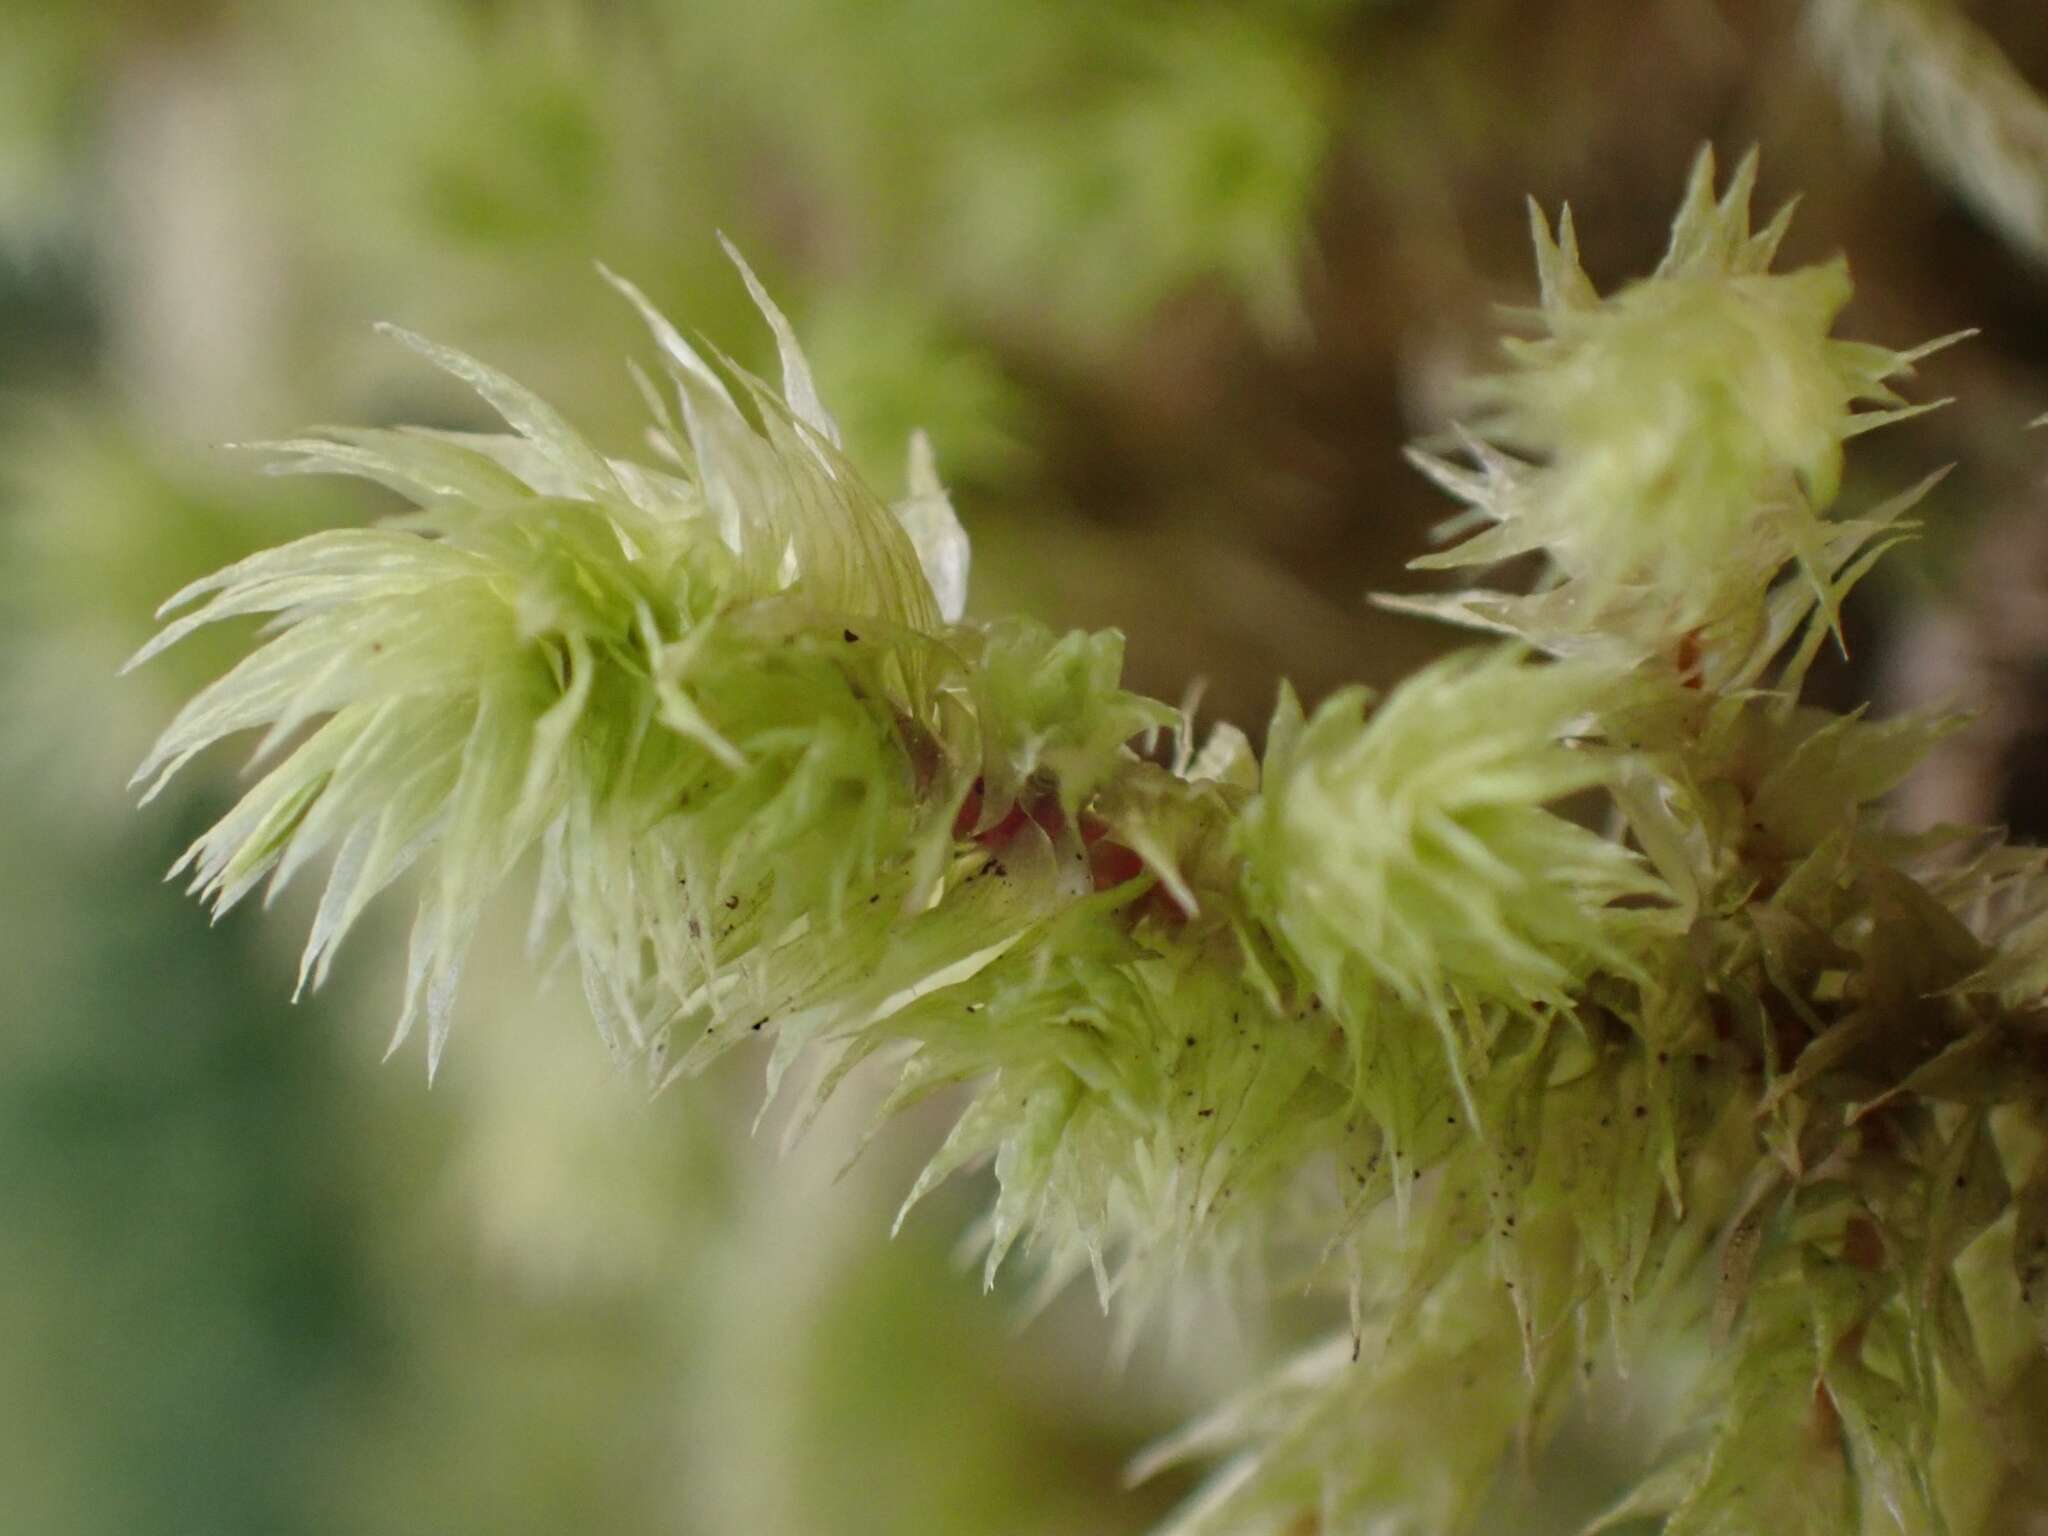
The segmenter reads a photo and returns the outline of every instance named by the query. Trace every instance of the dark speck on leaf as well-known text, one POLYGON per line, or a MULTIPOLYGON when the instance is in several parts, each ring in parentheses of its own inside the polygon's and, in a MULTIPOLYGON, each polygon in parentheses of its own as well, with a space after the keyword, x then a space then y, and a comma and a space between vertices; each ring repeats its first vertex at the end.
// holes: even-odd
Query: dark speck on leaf
POLYGON ((844 640, 848 643, 854 643, 858 641, 859 637, 855 632, 850 629, 844 629, 843 634, 844 640))

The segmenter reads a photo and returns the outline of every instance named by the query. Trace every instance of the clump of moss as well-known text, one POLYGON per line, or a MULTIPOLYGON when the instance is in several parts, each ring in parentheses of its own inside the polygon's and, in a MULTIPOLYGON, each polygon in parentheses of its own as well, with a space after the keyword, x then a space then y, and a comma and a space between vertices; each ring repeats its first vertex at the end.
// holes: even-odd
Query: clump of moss
POLYGON ((143 772, 160 779, 224 736, 257 728, 282 759, 188 857, 218 906, 333 854, 305 966, 315 984, 368 899, 417 866, 422 900, 399 1036, 422 1016, 438 1062, 476 913, 532 850, 543 866, 537 932, 567 931, 607 1040, 662 1082, 758 1035, 772 1039, 771 1086, 804 1054, 814 1103, 864 1060, 897 1064, 891 1111, 947 1085, 972 1085, 965 1110, 915 1190, 990 1160, 1000 1189, 985 1232, 988 1269, 1028 1251, 1051 1285, 1086 1271, 1130 1319, 1211 1279, 1251 1302, 1276 1261, 1349 1295, 1354 1324, 1176 1448, 1239 1456, 1179 1522, 1181 1531, 1467 1529, 1491 1472, 1549 1435, 1582 1380, 1688 1339, 1718 1342, 1656 1468, 1616 1515, 1665 1514, 1669 1531, 1940 1529, 1942 1507, 2042 1446, 2022 1403, 2048 1287, 2048 1049, 2041 955, 2048 864, 1987 834, 1899 835, 1880 803, 1946 726, 1828 714, 1798 696, 1842 596, 1897 535, 1912 494, 1853 517, 1835 512, 1844 442, 1908 411, 1888 386, 1919 354, 1836 340, 1845 269, 1768 270, 1785 222, 1749 230, 1750 163, 1721 196, 1703 155, 1657 273, 1602 300, 1579 269, 1569 223, 1537 222, 1545 337, 1514 350, 1459 463, 1424 455, 1423 467, 1497 525, 1430 564, 1546 556, 1536 587, 1418 603, 1512 637, 1421 671, 1377 703, 1347 689, 1306 713, 1285 692, 1262 760, 1228 727, 1197 751, 1186 715, 1121 688, 1121 638, 965 620, 966 543, 925 452, 893 505, 852 469, 788 325, 747 275, 782 352, 779 390, 712 364, 648 309, 676 396, 654 423, 660 466, 605 457, 534 396, 465 356, 415 343, 499 408, 511 436, 363 431, 281 445, 291 466, 362 473, 403 490, 418 510, 374 530, 318 534, 197 583, 148 656, 217 618, 271 614, 268 637, 175 721, 143 772), (1997 1457, 1945 1455, 1976 1435, 1997 1457))

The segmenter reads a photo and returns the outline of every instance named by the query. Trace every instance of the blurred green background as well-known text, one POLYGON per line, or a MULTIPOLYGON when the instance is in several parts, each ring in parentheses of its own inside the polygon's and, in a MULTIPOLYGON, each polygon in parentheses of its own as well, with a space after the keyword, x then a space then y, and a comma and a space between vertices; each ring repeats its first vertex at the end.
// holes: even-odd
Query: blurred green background
MULTIPOLYGON (((944 1116, 897 1124, 836 1184, 867 1107, 856 1092, 787 1160, 752 1124, 762 1063, 746 1060, 652 1102, 609 1068, 572 985, 531 977, 509 911, 431 1095, 415 1055, 378 1063, 396 992, 390 913, 321 996, 289 1004, 299 912, 238 911, 215 927, 159 875, 234 792, 231 760, 135 814, 126 774, 183 696, 226 663, 234 637, 115 679, 171 590, 246 550, 389 508, 340 486, 270 478, 225 445, 331 420, 476 419, 369 327, 390 318, 480 354, 541 390, 612 451, 633 452, 642 410, 620 360, 642 346, 597 257, 748 366, 769 361, 768 340, 713 237, 728 232, 792 314, 860 463, 893 493, 911 429, 928 428, 976 549, 973 609, 1127 630, 1134 684, 1258 728, 1284 675, 1308 693, 1398 676, 1452 638, 1370 609, 1445 510, 1399 460, 1401 443, 1447 425, 1460 379, 1492 357, 1497 305, 1531 296, 1522 195, 1574 202, 1593 274, 1608 284, 1651 264, 1695 145, 1762 146, 1765 202, 1804 191, 1792 259, 1849 251, 1860 287, 1846 330, 1900 344, 1974 324, 1984 336, 1935 360, 1917 394, 1961 399, 1861 452, 1852 501, 1956 459, 1916 553, 1861 596, 1831 688, 1982 712, 1910 793, 1909 815, 2042 822, 2048 547, 2030 419, 2048 408, 2048 212, 2048 114, 1986 182, 1940 150, 1971 127, 1902 95, 1893 59, 1838 46, 1912 0, 558 0, 0 0, 0 1132, 0 1529, 35 1533, 1108 1532, 1143 1530, 1188 1486, 1122 1487, 1125 1462, 1303 1325, 1292 1314, 1151 1345, 1118 1371, 1092 1297, 1071 1294, 1026 1323, 1019 1276, 989 1300, 951 1259, 986 1193, 964 1181, 886 1240, 889 1217, 944 1116)), ((2048 85, 2048 14, 2033 0, 1938 8, 2010 61, 2011 83, 2048 85)), ((1566 1449, 1595 1489, 1603 1452, 1584 1436, 1566 1449)))

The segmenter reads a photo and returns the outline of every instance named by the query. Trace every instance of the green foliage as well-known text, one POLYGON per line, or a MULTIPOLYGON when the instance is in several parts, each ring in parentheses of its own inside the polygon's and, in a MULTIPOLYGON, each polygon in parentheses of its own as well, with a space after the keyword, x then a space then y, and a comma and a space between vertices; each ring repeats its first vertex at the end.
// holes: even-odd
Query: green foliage
POLYGON ((1844 594, 1893 540, 1913 493, 1857 516, 1834 516, 1845 440, 1906 412, 1886 384, 1920 354, 1834 340, 1845 269, 1767 270, 1786 221, 1749 231, 1750 164, 1720 197, 1703 155, 1657 273, 1603 301, 1579 271, 1569 221, 1537 235, 1547 338, 1515 349, 1463 464, 1425 456, 1422 467, 1498 525, 1431 564, 1545 555, 1536 589, 1418 603, 1514 637, 1419 672, 1377 704, 1344 689, 1307 714, 1284 692, 1262 760, 1227 726, 1196 751, 1191 720, 1120 687, 1121 638, 963 620, 967 547, 924 451, 893 508, 852 469, 785 320, 746 274, 782 354, 780 390, 710 364, 632 291, 664 353, 680 426, 656 403, 657 469, 603 456, 529 393, 461 355, 415 344, 497 407, 513 436, 349 432, 283 445, 292 465, 371 475, 419 509, 371 531, 315 535, 196 584, 148 656, 217 618, 273 614, 269 638, 173 723, 143 773, 168 774, 222 736, 257 727, 288 754, 188 856, 219 905, 335 851, 305 967, 314 982, 367 900, 417 862, 425 879, 401 1033, 422 1014, 438 1061, 463 952, 485 900, 537 849, 542 936, 563 916, 606 1039, 661 1083, 758 1034, 772 1038, 771 1089, 803 1062, 799 1125, 864 1062, 898 1073, 885 1113, 961 1084, 967 1104, 910 1198, 967 1165, 994 1163, 986 1273, 1026 1251, 1049 1287, 1087 1270, 1129 1325, 1213 1282, 1246 1305, 1272 1266, 1349 1297, 1353 1325, 1162 1454, 1236 1454, 1179 1530, 1441 1531, 1468 1528, 1515 1451, 1539 1451, 1584 1383, 1685 1340, 1716 1346, 1622 1518, 1662 1514, 1673 1533, 1926 1531, 2043 1449, 2024 1394, 2044 1286, 2043 862, 1986 834, 1899 835, 1879 805, 1947 725, 1830 714, 1798 696, 1844 594), (1973 1436, 1996 1449, 1945 1483, 1973 1436))
POLYGON ((1556 232, 1532 205, 1546 336, 1510 342, 1511 371, 1481 383, 1485 436, 1505 453, 1474 448, 1479 474, 1418 453, 1417 464, 1494 526, 1415 566, 1469 568, 1540 550, 1551 571, 1530 595, 1474 594, 1410 606, 1521 636, 1558 654, 1596 648, 1636 662, 1692 634, 1695 648, 1740 652, 1785 623, 1764 600, 1773 578, 1789 562, 1800 568, 1804 591, 1832 614, 1839 568, 1865 539, 1823 520, 1839 489, 1845 441, 1928 407, 1905 407, 1886 382, 1953 337, 1905 352, 1833 339, 1830 328, 1852 291, 1843 260, 1778 275, 1768 270, 1789 224, 1789 206, 1761 232, 1750 232, 1754 155, 1717 199, 1712 153, 1701 154, 1658 270, 1602 301, 1581 268, 1569 209, 1556 232))
POLYGON ((1599 964, 1626 963, 1602 922, 1613 902, 1655 891, 1625 848, 1547 810, 1548 804, 1601 784, 1614 772, 1611 758, 1566 744, 1572 730, 1592 719, 1606 675, 1582 665, 1535 666, 1506 651, 1473 650, 1415 674, 1375 708, 1357 688, 1335 693, 1305 722, 1288 694, 1269 732, 1264 793, 1246 813, 1247 877, 1264 915, 1301 963, 1308 980, 1332 1000, 1366 998, 1377 980, 1404 1006, 1442 1015, 1453 997, 1514 1008, 1558 1003, 1599 964))
POLYGON ((111 694, 101 684, 151 636, 148 614, 167 586, 198 578, 249 551, 338 520, 348 512, 342 499, 328 494, 285 499, 235 465, 202 464, 151 445, 132 426, 98 419, 76 402, 27 413, 7 430, 0 484, 0 620, 6 631, 0 690, 11 715, 36 727, 14 732, 0 749, 0 771, 18 772, 21 787, 33 785, 39 810, 119 807, 119 775, 103 765, 134 762, 161 728, 163 716, 229 664, 249 642, 250 626, 229 624, 196 641, 149 675, 151 686, 111 694), (138 538, 136 509, 146 509, 148 535, 138 538))
POLYGON ((517 431, 501 438, 400 431, 352 432, 282 444, 288 467, 369 475, 413 499, 420 510, 379 528, 323 533, 240 562, 174 596, 168 610, 200 605, 168 626, 138 661, 223 618, 276 614, 273 637, 182 711, 138 776, 163 780, 220 737, 261 724, 277 746, 326 716, 191 853, 196 886, 225 911, 267 877, 282 886, 316 853, 336 851, 302 973, 316 983, 363 907, 432 845, 438 854, 416 926, 400 1040, 423 1013, 437 1063, 462 959, 485 901, 530 850, 546 845, 545 903, 564 900, 603 1025, 642 1043, 655 976, 686 997, 713 958, 771 940, 804 915, 835 919, 911 838, 912 778, 899 731, 937 725, 937 680, 927 641, 941 600, 921 569, 914 528, 944 585, 957 531, 935 487, 921 487, 899 522, 845 463, 791 343, 786 399, 750 384, 758 426, 681 338, 659 322, 688 432, 665 439, 681 475, 606 460, 533 395, 467 357, 414 341, 423 354, 479 390, 517 431))

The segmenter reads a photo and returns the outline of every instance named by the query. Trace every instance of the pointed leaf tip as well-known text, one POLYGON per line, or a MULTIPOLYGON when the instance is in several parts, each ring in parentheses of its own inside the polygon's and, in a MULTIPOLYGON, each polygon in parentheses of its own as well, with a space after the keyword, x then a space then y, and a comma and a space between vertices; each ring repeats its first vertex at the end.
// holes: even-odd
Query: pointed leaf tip
POLYGON ((750 296, 768 324, 777 342, 784 398, 793 414, 836 448, 841 446, 840 428, 821 402, 809 364, 787 319, 733 242, 721 231, 716 235, 722 248, 741 276, 750 296))

